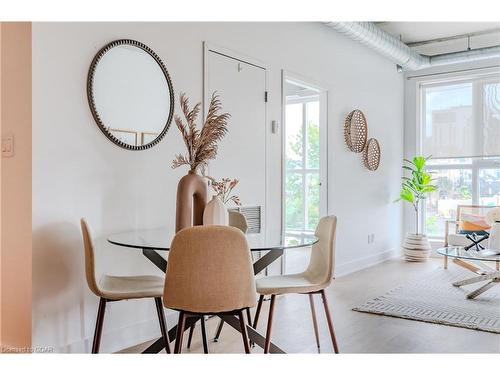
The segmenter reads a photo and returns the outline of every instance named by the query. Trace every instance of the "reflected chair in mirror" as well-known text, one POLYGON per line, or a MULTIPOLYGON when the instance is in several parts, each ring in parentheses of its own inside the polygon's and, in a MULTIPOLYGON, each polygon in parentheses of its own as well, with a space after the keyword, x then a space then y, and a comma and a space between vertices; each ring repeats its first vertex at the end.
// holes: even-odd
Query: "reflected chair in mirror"
POLYGON ((167 327, 165 319, 162 301, 163 292, 164 278, 162 277, 150 275, 138 276, 120 276, 102 275, 98 281, 95 275, 95 246, 89 225, 85 219, 81 219, 81 227, 83 238, 85 257, 86 278, 89 289, 100 299, 92 348, 92 353, 98 353, 99 351, 106 306, 108 302, 112 302, 133 299, 152 298, 155 302, 161 332, 164 342, 166 352, 170 354, 170 347, 167 327))
POLYGON ((277 295, 281 295, 294 293, 301 294, 307 294, 309 299, 314 329, 318 351, 320 350, 320 342, 315 310, 314 303, 314 294, 321 294, 332 343, 335 353, 339 352, 334 330, 334 328, 326 296, 325 290, 331 283, 333 275, 335 256, 335 243, 337 219, 336 216, 328 216, 320 219, 315 234, 319 240, 312 248, 309 265, 305 271, 300 273, 276 276, 263 277, 256 280, 257 293, 260 295, 255 316, 253 323, 253 328, 257 327, 259 317, 263 301, 266 295, 270 295, 270 304, 266 335, 266 339, 264 349, 264 354, 269 352, 275 303, 275 299, 277 295))
MULTIPOLYGON (((499 206, 462 205, 457 205, 457 211, 456 220, 449 220, 445 222, 445 239, 444 246, 466 246, 472 243, 466 236, 467 234, 472 235, 483 236, 491 228, 485 219, 488 211, 499 206)), ((444 269, 447 269, 448 265, 448 257, 444 255, 444 269)), ((461 263, 461 260, 454 259, 455 262, 461 263)), ((483 245, 488 242, 486 240, 483 245)))
POLYGON ((201 318, 204 352, 208 354, 205 325, 203 318, 207 315, 233 315, 239 318, 245 352, 250 354, 250 349, 243 310, 255 306, 256 302, 255 282, 250 252, 245 236, 241 230, 227 226, 211 225, 190 227, 179 231, 173 239, 169 253, 164 292, 164 303, 165 307, 179 311, 179 316, 174 353, 180 353, 185 329, 201 318))

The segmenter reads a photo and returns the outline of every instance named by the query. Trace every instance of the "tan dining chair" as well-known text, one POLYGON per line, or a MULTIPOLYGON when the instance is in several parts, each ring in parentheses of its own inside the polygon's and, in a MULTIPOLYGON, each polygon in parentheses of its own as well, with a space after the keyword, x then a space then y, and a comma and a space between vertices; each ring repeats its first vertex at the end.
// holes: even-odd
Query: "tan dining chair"
MULTIPOLYGON (((248 223, 246 217, 241 213, 233 210, 229 210, 229 226, 231 226, 239 229, 246 234, 248 230, 248 223)), ((218 325, 214 339, 214 342, 217 342, 220 336, 224 322, 225 321, 221 320, 218 325)), ((251 310, 247 309, 247 319, 249 324, 251 325, 251 318, 250 311, 251 310)), ((192 336, 192 329, 191 329, 188 340, 188 348, 189 348, 192 336)), ((252 258, 253 261, 253 254, 251 254, 252 258)))
MULTIPOLYGON (((239 212, 231 210, 228 210, 229 226, 234 227, 239 229, 246 234, 248 230, 248 224, 246 219, 244 215, 239 212)), ((192 339, 194 333, 195 325, 192 325, 190 328, 188 337, 187 346, 188 350, 191 346, 192 339)), ((220 320, 215 336, 214 341, 217 342, 222 330, 223 325, 224 321, 220 320)), ((205 322, 203 318, 201 321, 202 327, 202 336, 204 347, 207 347, 207 339, 205 336, 205 329, 203 326, 205 322)), ((247 319, 249 324, 251 325, 251 318, 250 311, 251 310, 247 309, 247 319)), ((253 259, 253 253, 252 255, 252 261, 253 259)))
POLYGON ((241 230, 227 226, 211 225, 190 227, 179 231, 174 238, 170 248, 166 275, 163 301, 165 307, 179 311, 179 316, 174 353, 181 352, 186 319, 192 317, 202 317, 202 331, 204 328, 203 319, 204 315, 238 315, 245 351, 250 354, 250 349, 243 310, 255 306, 256 302, 255 282, 250 252, 246 239, 241 230))
POLYGON ((309 264, 306 270, 300 273, 284 275, 263 277, 256 280, 257 293, 260 295, 253 324, 253 328, 257 327, 259 317, 263 301, 265 295, 270 295, 270 307, 267 325, 266 338, 264 349, 264 353, 268 353, 270 347, 272 326, 276 295, 280 295, 293 293, 304 294, 308 294, 317 346, 319 352, 320 346, 319 335, 313 298, 314 294, 320 294, 322 298, 327 321, 333 346, 335 353, 339 352, 334 330, 333 324, 326 297, 325 290, 331 283, 333 276, 335 252, 335 243, 337 219, 334 215, 321 218, 316 230, 315 235, 320 239, 317 243, 313 245, 309 264))
POLYGON ((85 260, 86 278, 88 286, 95 295, 100 298, 92 347, 92 353, 98 353, 100 345, 106 305, 109 302, 146 298, 154 298, 161 332, 167 353, 170 353, 170 347, 167 327, 165 319, 162 301, 164 278, 150 275, 138 276, 118 276, 104 275, 97 281, 95 274, 95 247, 90 228, 86 220, 82 218, 81 225, 85 254, 85 260))
POLYGON ((229 222, 229 226, 235 227, 239 229, 244 233, 246 234, 248 230, 248 223, 246 218, 242 213, 235 211, 230 210, 228 211, 229 215, 228 214, 229 222))

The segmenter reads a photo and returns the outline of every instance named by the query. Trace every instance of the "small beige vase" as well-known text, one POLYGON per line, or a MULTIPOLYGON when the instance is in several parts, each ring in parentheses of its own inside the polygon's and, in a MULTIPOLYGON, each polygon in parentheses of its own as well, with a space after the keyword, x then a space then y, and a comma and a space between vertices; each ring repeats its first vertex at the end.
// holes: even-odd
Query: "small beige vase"
POLYGON ((211 201, 207 203, 203 215, 203 225, 229 225, 229 215, 227 209, 221 200, 217 195, 214 195, 211 201))

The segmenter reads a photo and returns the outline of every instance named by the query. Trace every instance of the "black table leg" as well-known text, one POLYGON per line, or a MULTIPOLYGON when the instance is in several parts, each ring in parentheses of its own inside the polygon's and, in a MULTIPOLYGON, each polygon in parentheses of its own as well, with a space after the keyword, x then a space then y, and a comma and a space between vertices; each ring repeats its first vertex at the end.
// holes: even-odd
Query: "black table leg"
POLYGON ((158 267, 161 271, 166 272, 167 267, 167 263, 166 259, 161 256, 157 251, 150 249, 143 249, 142 251, 144 256, 149 259, 152 263, 158 267))
MULTIPOLYGON (((265 345, 265 337, 259 333, 253 328, 247 325, 247 330, 248 336, 251 341, 255 343, 263 349, 265 345)), ((241 333, 241 329, 239 320, 236 316, 230 315, 219 315, 220 318, 230 325, 239 332, 241 333)), ((284 351, 276 345, 271 342, 269 352, 274 353, 285 354, 285 351, 284 351)))
POLYGON ((253 266, 254 270, 254 274, 256 275, 266 268, 267 267, 272 263, 283 255, 284 251, 285 250, 279 249, 275 249, 269 251, 262 257, 255 262, 253 266))

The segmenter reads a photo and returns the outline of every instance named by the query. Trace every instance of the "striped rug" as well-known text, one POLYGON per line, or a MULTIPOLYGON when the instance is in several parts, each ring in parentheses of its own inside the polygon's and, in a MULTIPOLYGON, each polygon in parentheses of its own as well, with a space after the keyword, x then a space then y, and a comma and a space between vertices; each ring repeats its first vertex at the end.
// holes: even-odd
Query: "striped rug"
POLYGON ((405 285, 396 288, 384 295, 373 299, 352 310, 357 311, 446 325, 497 333, 500 333, 500 285, 494 287, 472 300, 466 298, 466 294, 484 284, 484 282, 458 288, 451 285, 455 281, 473 277, 473 273, 459 269, 451 264, 449 270, 437 269, 423 274, 417 279, 405 285))

